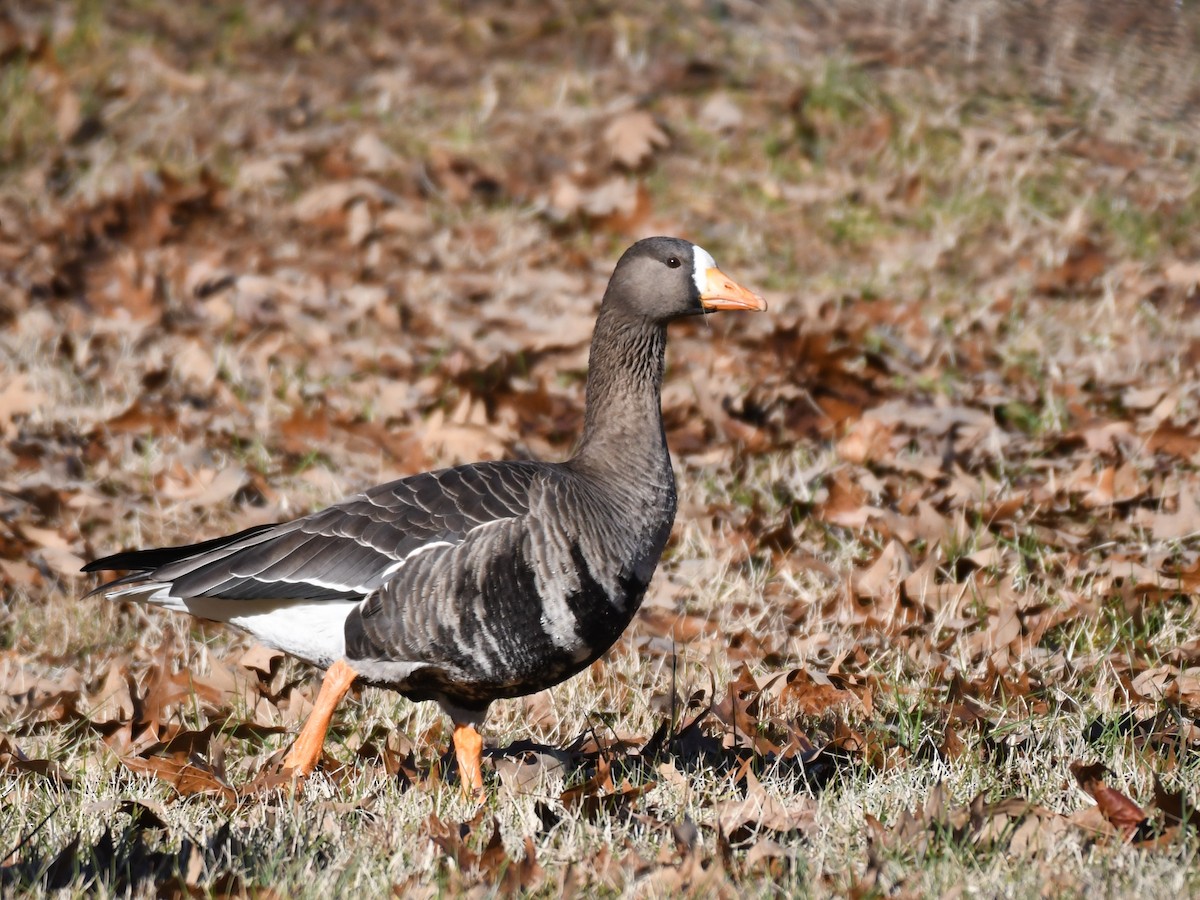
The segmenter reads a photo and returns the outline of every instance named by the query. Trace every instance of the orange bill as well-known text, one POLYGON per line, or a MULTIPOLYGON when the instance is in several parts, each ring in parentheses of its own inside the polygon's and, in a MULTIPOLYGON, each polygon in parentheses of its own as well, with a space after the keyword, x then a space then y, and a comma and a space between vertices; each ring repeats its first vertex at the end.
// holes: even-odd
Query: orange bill
POLYGON ((765 299, 739 284, 715 267, 706 269, 706 287, 700 298, 702 306, 707 310, 746 310, 765 311, 767 307, 765 299))

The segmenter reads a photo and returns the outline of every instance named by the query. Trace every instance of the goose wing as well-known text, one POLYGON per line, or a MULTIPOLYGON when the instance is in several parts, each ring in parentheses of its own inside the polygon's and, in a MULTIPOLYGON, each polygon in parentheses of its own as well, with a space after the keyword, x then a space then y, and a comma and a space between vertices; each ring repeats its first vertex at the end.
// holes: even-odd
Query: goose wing
POLYGON ((196 544, 121 553, 92 562, 83 571, 129 570, 130 574, 99 586, 92 593, 162 602, 174 599, 211 597, 227 600, 329 601, 362 599, 395 575, 409 559, 431 548, 457 544, 480 525, 524 515, 528 510, 528 488, 542 464, 526 462, 479 463, 420 474, 382 485, 305 517, 282 524, 256 527, 227 537, 196 544))

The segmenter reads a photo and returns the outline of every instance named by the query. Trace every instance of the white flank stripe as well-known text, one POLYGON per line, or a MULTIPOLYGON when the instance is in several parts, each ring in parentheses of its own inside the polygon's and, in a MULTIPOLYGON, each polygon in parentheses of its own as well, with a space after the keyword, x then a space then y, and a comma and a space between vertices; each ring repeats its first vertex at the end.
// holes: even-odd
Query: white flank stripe
POLYGON ((435 541, 421 545, 411 551, 408 555, 387 567, 380 575, 383 582, 385 582, 389 579, 415 557, 427 551, 438 548, 454 546, 454 543, 446 541, 435 541))
POLYGON ((187 612, 199 617, 228 623, 249 633, 265 644, 315 665, 326 667, 345 656, 345 620, 361 601, 327 601, 305 602, 273 600, 224 600, 216 598, 192 598, 181 601, 187 612))
POLYGON ((262 577, 258 575, 234 576, 235 577, 246 577, 263 584, 283 583, 288 584, 306 584, 321 588, 343 592, 354 592, 367 593, 366 589, 356 585, 349 585, 327 581, 316 577, 303 576, 297 577, 262 577))
POLYGON ((132 599, 150 603, 205 619, 227 623, 249 633, 265 644, 317 666, 326 667, 345 656, 345 620, 361 600, 304 601, 271 599, 178 598, 170 595, 170 583, 149 583, 109 592, 105 596, 111 600, 132 599))

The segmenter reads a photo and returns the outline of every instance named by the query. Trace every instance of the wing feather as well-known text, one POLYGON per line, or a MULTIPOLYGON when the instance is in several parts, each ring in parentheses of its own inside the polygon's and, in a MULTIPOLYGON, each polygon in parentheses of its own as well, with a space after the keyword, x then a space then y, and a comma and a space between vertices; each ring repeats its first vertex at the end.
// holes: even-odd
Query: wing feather
POLYGON ((528 462, 496 462, 425 473, 389 483, 292 522, 249 530, 226 538, 183 547, 122 553, 91 563, 84 571, 132 569, 134 573, 101 586, 97 591, 143 583, 169 584, 168 590, 153 595, 176 598, 209 597, 236 600, 341 600, 367 596, 395 574, 408 557, 432 545, 455 545, 479 525, 528 513, 529 487, 545 464, 528 462))

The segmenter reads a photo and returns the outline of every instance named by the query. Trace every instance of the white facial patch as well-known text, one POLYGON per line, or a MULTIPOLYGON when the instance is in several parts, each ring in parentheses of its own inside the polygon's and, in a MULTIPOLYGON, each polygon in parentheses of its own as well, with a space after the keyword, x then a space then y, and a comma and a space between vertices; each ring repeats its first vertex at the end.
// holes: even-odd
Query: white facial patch
POLYGON ((707 288, 707 273, 708 269, 717 267, 715 261, 707 251, 697 245, 693 245, 693 255, 694 261, 693 278, 699 292, 703 294, 707 288))

